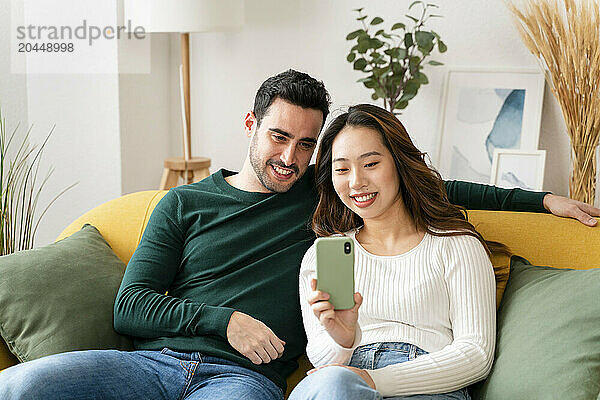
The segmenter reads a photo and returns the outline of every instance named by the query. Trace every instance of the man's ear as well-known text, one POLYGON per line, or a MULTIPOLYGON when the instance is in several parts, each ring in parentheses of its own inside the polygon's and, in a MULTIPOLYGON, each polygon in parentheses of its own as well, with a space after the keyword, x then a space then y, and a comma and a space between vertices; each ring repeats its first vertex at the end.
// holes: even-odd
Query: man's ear
POLYGON ((254 132, 257 128, 257 120, 254 113, 252 112, 248 112, 245 117, 243 122, 244 130, 245 131, 247 136, 251 137, 254 132))

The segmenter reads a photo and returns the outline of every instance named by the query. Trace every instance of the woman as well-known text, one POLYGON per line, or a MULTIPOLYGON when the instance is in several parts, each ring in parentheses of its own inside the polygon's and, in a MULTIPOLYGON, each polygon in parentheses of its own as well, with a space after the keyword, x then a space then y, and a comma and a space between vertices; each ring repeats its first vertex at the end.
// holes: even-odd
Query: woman
POLYGON ((334 310, 327 293, 316 291, 314 244, 307 252, 302 263, 300 277, 300 297, 305 328, 308 340, 307 355, 316 368, 295 388, 290 399, 359 399, 402 398, 469 399, 466 386, 486 377, 491 368, 495 343, 495 278, 489 256, 491 247, 502 250, 501 245, 486 242, 466 219, 460 208, 449 203, 441 176, 426 164, 424 156, 413 144, 404 127, 393 114, 373 105, 359 104, 335 119, 324 132, 316 162, 317 186, 321 198, 313 218, 313 229, 318 236, 344 234, 354 239, 355 247, 355 307, 349 310, 334 310))

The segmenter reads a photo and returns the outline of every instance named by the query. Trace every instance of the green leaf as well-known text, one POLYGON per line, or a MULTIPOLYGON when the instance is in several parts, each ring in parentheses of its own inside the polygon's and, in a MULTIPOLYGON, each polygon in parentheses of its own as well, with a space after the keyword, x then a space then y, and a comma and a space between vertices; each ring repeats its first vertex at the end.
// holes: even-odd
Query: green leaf
POLYGON ((420 86, 419 82, 415 79, 411 79, 407 81, 403 91, 405 93, 414 94, 416 95, 420 86))
POLYGON ((417 74, 420 68, 419 63, 420 65, 421 59, 421 58, 417 56, 413 56, 409 58, 409 70, 411 75, 413 76, 417 74))
POLYGON ((373 51, 369 54, 371 58, 372 57, 373 60, 377 60, 381 58, 383 58, 383 56, 382 54, 377 52, 378 51, 373 51))
POLYGON ((373 73, 374 77, 378 79, 383 76, 387 74, 390 70, 389 64, 388 66, 381 68, 374 68, 373 73))
POLYGON ((400 102, 404 101, 408 101, 416 97, 417 92, 411 93, 413 92, 404 92, 402 96, 401 96, 399 100, 400 102))
POLYGON ((350 33, 346 36, 346 40, 352 40, 356 38, 362 34, 360 33, 366 33, 363 28, 358 30, 354 31, 350 33))
POLYGON ((395 76, 396 75, 403 75, 405 70, 404 69, 400 63, 396 62, 391 64, 392 70, 395 76))
POLYGON ((356 54, 357 53, 350 53, 349 55, 348 53, 347 60, 349 62, 353 62, 355 60, 356 54))
POLYGON ((389 55, 394 58, 398 58, 399 50, 399 48, 392 48, 384 51, 385 54, 389 55))
POLYGON ((351 51, 357 51, 358 49, 358 45, 359 44, 355 45, 351 48, 351 51))
POLYGON ((357 8, 359 9, 355 9, 352 11, 360 12, 365 8, 357 8))
POLYGON ((439 42, 438 40, 438 49, 440 53, 443 53, 447 51, 447 47, 445 43, 444 42, 440 40, 439 42))
POLYGON ((406 28, 405 24, 401 23, 396 23, 392 26, 391 30, 401 29, 405 29, 406 28))
POLYGON ((430 14, 429 17, 436 18, 443 18, 443 16, 438 14, 430 14))
POLYGON ((419 21, 418 19, 410 15, 406 14, 405 16, 410 19, 414 21, 416 23, 420 22, 419 21))
POLYGON ((430 65, 436 66, 445 65, 442 63, 437 61, 431 60, 427 63, 430 65))
POLYGON ((358 53, 362 54, 366 53, 367 50, 371 48, 371 42, 369 38, 360 38, 358 42, 358 45, 357 49, 358 53))
POLYGON ((379 17, 374 17, 376 18, 373 18, 370 24, 371 25, 377 25, 383 23, 384 21, 383 19, 379 17))
POLYGON ((429 83, 428 79, 426 75, 420 72, 418 72, 415 76, 415 77, 420 84, 423 85, 427 84, 429 83))
POLYGON ((363 58, 360 58, 355 61, 354 60, 353 68, 356 70, 364 70, 367 65, 367 61, 363 58))
POLYGON ((393 58, 398 59, 404 59, 406 56, 406 49, 397 47, 395 47, 384 51, 385 54, 389 55, 393 58))
POLYGON ((384 29, 381 29, 377 31, 374 36, 376 36, 380 35, 384 33, 384 29))
POLYGON ((378 49, 384 46, 384 44, 381 40, 374 38, 375 39, 370 39, 370 47, 374 49, 378 49))
POLYGON ((411 8, 417 4, 423 4, 423 2, 419 0, 415 1, 413 1, 410 5, 408 9, 410 10, 411 8))
POLYGON ((430 51, 432 50, 434 45, 433 41, 435 37, 431 32, 425 31, 418 31, 416 32, 415 33, 415 42, 416 40, 418 46, 427 50, 430 51))
POLYGON ((435 4, 431 3, 427 3, 426 6, 430 7, 439 8, 439 6, 435 4))
POLYGON ((393 37, 389 34, 384 32, 380 35, 383 36, 385 38, 390 39, 393 37))
POLYGON ((376 80, 371 79, 363 83, 364 86, 369 89, 373 89, 376 85, 377 87, 377 82, 374 81, 376 80))
POLYGON ((374 92, 371 96, 372 99, 374 100, 378 100, 379 98, 377 94, 375 93, 374 92))
POLYGON ((356 18, 357 21, 361 21, 367 18, 368 16, 365 15, 365 16, 360 17, 356 18))
POLYGON ((395 88, 396 88, 401 85, 403 81, 403 77, 402 76, 398 76, 394 75, 391 81, 391 82, 394 87, 395 88))
POLYGON ((413 46, 414 45, 413 38, 411 33, 407 32, 404 37, 404 43, 406 48, 409 48, 413 46))
POLYGON ((407 107, 408 103, 407 99, 402 101, 398 101, 395 105, 394 108, 397 109, 403 109, 407 107))

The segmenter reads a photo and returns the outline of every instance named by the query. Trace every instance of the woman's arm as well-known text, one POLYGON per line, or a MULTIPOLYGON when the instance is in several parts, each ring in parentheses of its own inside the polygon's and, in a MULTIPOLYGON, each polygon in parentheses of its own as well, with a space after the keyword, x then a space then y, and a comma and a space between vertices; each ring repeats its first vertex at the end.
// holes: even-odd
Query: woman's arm
POLYGON ((357 325, 353 346, 347 348, 342 346, 335 342, 315 315, 311 306, 308 301, 312 294, 311 281, 316 278, 316 256, 315 247, 313 244, 307 251, 302 261, 299 282, 300 301, 304 326, 308 341, 307 348, 307 355, 309 359, 314 366, 319 366, 327 364, 336 363, 346 364, 349 361, 353 351, 358 345, 361 339, 361 334, 360 327, 357 325))
POLYGON ((418 394, 444 393, 462 388, 486 377, 492 366, 495 343, 495 311, 495 280, 492 265, 483 247, 477 239, 465 235, 446 238, 446 250, 443 261, 445 270, 444 275, 450 303, 449 315, 454 339, 452 343, 440 350, 420 356, 414 360, 374 370, 368 371, 376 385, 376 389, 385 397, 418 394))

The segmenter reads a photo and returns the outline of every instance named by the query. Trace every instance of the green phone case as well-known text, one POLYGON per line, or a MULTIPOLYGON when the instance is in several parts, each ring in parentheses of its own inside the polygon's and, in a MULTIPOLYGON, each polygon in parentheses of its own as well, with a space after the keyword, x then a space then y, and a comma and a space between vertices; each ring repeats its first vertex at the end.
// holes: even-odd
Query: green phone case
POLYGON ((317 279, 317 289, 326 292, 330 294, 330 301, 333 305, 335 309, 349 309, 354 307, 354 244, 352 239, 347 237, 328 237, 316 239, 317 279))

